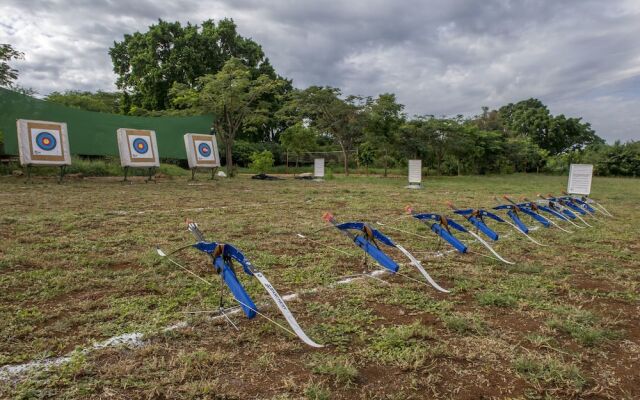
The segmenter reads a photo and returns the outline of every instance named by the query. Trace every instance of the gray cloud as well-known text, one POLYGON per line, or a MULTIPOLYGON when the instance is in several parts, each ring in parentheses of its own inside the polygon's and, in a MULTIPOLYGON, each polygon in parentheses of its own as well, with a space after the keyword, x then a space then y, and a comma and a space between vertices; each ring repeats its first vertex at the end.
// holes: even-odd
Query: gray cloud
POLYGON ((107 51, 115 40, 121 40, 124 34, 144 29, 159 18, 200 23, 203 19, 232 17, 239 26, 239 32, 260 42, 279 73, 294 80, 295 86, 330 85, 340 87, 347 94, 376 95, 383 92, 395 92, 409 114, 473 115, 484 105, 493 107, 535 96, 550 106, 552 112, 584 117, 606 139, 640 139, 640 122, 635 116, 640 105, 640 5, 635 1, 608 2, 575 0, 562 2, 493 0, 484 2, 466 1, 337 1, 231 0, 214 2, 180 1, 43 1, 5 0, 0 7, 0 42, 9 42, 26 53, 26 60, 16 64, 21 73, 19 83, 45 94, 53 90, 113 90, 115 81, 107 51))

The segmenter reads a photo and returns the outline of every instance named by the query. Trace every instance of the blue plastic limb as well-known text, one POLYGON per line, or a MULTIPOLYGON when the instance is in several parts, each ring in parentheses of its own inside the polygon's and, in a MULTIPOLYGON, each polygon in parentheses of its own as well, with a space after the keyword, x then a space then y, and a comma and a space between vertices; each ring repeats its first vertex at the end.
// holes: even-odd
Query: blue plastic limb
POLYGON ((588 211, 591 213, 595 213, 597 211, 592 207, 585 201, 581 199, 569 196, 567 197, 564 198, 566 199, 570 199, 576 202, 581 205, 588 211))
POLYGON ((431 224, 431 229, 437 234, 450 244, 457 250, 462 253, 466 253, 468 247, 465 245, 438 223, 431 224))
POLYGON ((242 309, 247 317, 251 319, 255 317, 257 308, 242 285, 239 282, 235 273, 229 264, 225 262, 222 256, 220 256, 215 259, 215 266, 220 269, 222 278, 232 293, 235 298, 240 304, 242 309))
POLYGON ((546 206, 539 205, 538 208, 543 211, 548 213, 562 220, 568 220, 568 217, 553 209, 546 206))
POLYGON ((361 248, 368 254, 373 258, 382 266, 395 273, 399 270, 399 265, 383 252, 379 249, 373 244, 360 235, 355 237, 354 242, 357 246, 361 248))
POLYGON ((527 226, 523 223, 515 212, 511 209, 506 213, 519 228, 522 232, 527 233, 529 233, 529 230, 527 226))
POLYGON ((520 210, 524 213, 528 215, 535 220, 540 223, 545 227, 548 228, 551 224, 547 219, 542 216, 531 209, 523 206, 520 206, 520 210))
MULTIPOLYGON (((220 274, 223 280, 230 290, 235 299, 239 302, 246 316, 251 319, 255 317, 257 308, 253 301, 239 281, 231 266, 225 260, 225 255, 235 259, 242 264, 245 272, 250 275, 253 275, 249 262, 245 260, 244 255, 232 246, 225 244, 223 248, 223 254, 217 256, 213 261, 213 266, 220 274)), ((216 242, 199 242, 194 245, 195 248, 211 255, 213 255, 218 245, 216 242)))
POLYGON ((565 201, 564 204, 565 206, 570 208, 574 211, 582 215, 586 215, 587 213, 588 212, 579 207, 570 201, 565 201))
POLYGON ((496 232, 489 228, 483 221, 478 218, 472 216, 467 218, 467 220, 477 228, 489 238, 494 241, 498 240, 499 236, 496 232))

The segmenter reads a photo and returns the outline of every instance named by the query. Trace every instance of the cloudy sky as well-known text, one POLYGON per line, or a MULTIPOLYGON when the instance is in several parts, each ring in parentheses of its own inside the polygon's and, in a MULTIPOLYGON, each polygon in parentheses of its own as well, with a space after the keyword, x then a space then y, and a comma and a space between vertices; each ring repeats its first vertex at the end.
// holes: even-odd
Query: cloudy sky
POLYGON ((395 92, 409 114, 476 115, 482 106, 496 107, 531 97, 539 98, 550 107, 552 113, 584 117, 607 141, 640 139, 640 1, 514 1, 502 0, 436 1, 418 0, 396 1, 356 0, 347 1, 245 0, 204 1, 190 0, 48 0, 1 0, 0 5, 0 43, 9 43, 26 54, 25 60, 14 64, 20 71, 19 85, 34 88, 41 96, 55 90, 115 90, 111 61, 107 53, 113 42, 122 40, 124 34, 144 30, 158 19, 197 23, 207 19, 234 18, 241 34, 260 42, 279 74, 293 79, 296 86, 327 85, 341 87, 346 94, 375 95, 385 92, 395 92))

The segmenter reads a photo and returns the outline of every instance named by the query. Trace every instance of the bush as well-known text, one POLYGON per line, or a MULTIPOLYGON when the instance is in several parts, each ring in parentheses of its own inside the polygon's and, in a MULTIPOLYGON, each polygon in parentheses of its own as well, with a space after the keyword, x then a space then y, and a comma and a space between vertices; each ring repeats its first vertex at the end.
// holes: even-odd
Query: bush
POLYGON ((251 163, 249 167, 256 173, 265 173, 273 166, 274 162, 273 154, 269 150, 265 150, 259 153, 255 151, 251 156, 251 163))

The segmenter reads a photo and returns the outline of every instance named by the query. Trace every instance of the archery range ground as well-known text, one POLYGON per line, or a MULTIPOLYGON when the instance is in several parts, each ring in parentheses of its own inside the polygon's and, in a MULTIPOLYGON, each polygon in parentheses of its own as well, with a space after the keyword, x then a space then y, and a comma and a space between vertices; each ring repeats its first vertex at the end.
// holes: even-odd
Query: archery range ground
MULTIPOLYGON (((0 178, 0 366, 69 355, 68 363, 0 379, 0 398, 268 398, 278 399, 545 398, 640 398, 640 239, 639 179, 594 178, 593 195, 617 217, 590 221, 594 227, 568 234, 556 229, 539 229, 531 235, 550 246, 541 248, 503 228, 495 249, 517 263, 512 267, 474 254, 429 258, 439 243, 426 226, 401 216, 407 203, 418 211, 445 212, 447 199, 462 207, 491 207, 493 195, 534 196, 538 193, 559 192, 566 185, 566 177, 522 175, 426 178, 423 190, 404 190, 405 178, 340 177, 320 183, 289 179, 275 182, 254 181, 245 176, 190 185, 183 178, 160 179, 158 183, 123 185, 110 179, 71 179, 60 186, 43 177, 28 185, 14 177, 0 178), (193 250, 176 257, 216 285, 210 287, 156 256, 155 244, 169 250, 191 242, 184 220, 195 220, 209 239, 235 244, 262 270, 282 295, 319 289, 288 303, 309 337, 328 346, 315 351, 263 319, 247 320, 239 314, 232 317, 240 331, 206 313, 185 313, 218 309, 218 286, 205 257, 193 250), (343 235, 329 228, 312 234, 313 242, 296 237, 323 227, 322 212, 331 210, 338 220, 378 221, 428 238, 381 229, 420 258, 435 280, 453 291, 447 295, 399 276, 383 278, 388 284, 365 278, 343 285, 331 285, 342 276, 362 272, 362 256, 343 235), (113 336, 136 332, 145 334, 138 346, 112 346, 85 352, 81 350, 113 336), (346 251, 349 255, 330 249, 326 245, 346 251)), ((240 278, 259 305, 268 299, 259 284, 239 271, 240 278)), ((273 306, 262 310, 271 317, 283 321, 273 306)), ((400 270, 419 279, 416 271, 405 265, 400 270)))

